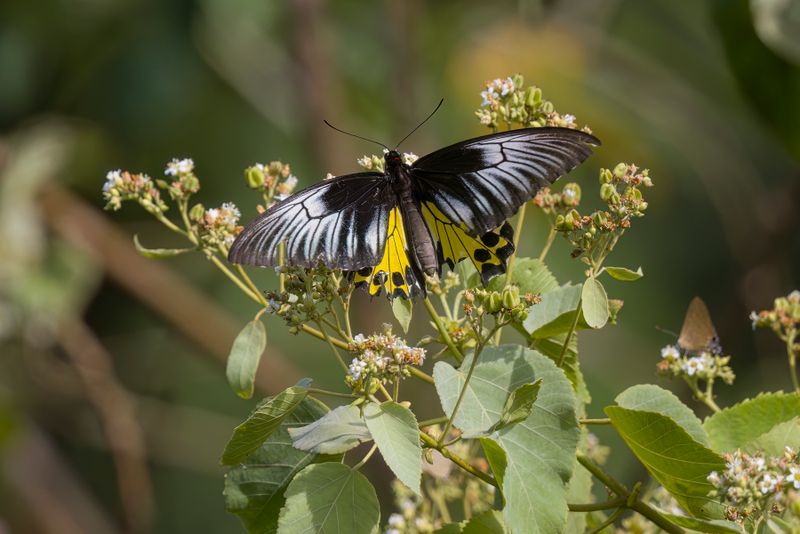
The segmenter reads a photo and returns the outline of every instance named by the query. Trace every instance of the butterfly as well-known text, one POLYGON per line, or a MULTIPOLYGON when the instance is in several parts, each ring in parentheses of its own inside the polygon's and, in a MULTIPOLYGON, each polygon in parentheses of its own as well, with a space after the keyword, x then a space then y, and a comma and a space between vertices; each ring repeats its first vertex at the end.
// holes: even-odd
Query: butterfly
POLYGON ((542 188, 550 185, 585 160, 601 142, 589 133, 565 128, 543 127, 520 129, 486 135, 457 143, 422 157, 409 166, 397 151, 385 149, 384 172, 363 172, 335 177, 310 186, 271 206, 243 229, 230 248, 228 259, 235 264, 274 266, 279 264, 279 243, 285 243, 284 265, 310 268, 320 264, 348 271, 356 286, 363 287, 373 296, 385 291, 388 297, 416 298, 426 296, 424 275, 440 274, 445 263, 452 269, 457 263, 467 258, 474 264, 485 286, 492 277, 505 273, 507 260, 514 251, 513 230, 507 221, 542 188))
POLYGON ((701 298, 696 296, 692 300, 689 305, 680 333, 678 340, 678 345, 685 352, 696 353, 708 351, 718 355, 721 351, 718 336, 711 320, 707 306, 701 298))

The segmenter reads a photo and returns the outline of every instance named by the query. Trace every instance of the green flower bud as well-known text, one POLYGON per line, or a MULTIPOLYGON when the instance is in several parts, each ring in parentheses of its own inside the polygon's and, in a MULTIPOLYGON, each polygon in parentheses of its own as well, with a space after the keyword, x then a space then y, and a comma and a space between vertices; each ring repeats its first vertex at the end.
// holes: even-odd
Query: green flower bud
POLYGON ((603 201, 608 202, 611 197, 616 193, 616 188, 610 183, 602 183, 600 190, 600 196, 603 201))
POLYGON ((600 183, 602 184, 606 184, 611 182, 613 177, 611 171, 605 168, 601 170, 600 175, 600 183))
POLYGON ((554 111, 554 107, 552 103, 548 101, 547 101, 543 103, 542 107, 542 111, 546 114, 552 113, 554 111))
POLYGON ((502 294, 502 304, 504 308, 509 309, 514 308, 518 306, 520 302, 519 291, 518 287, 514 286, 510 286, 505 288, 502 294))
POLYGON ((205 212, 205 208, 201 203, 197 203, 191 208, 189 212, 189 219, 195 222, 202 220, 205 212))
POLYGON ((263 171, 257 167, 250 167, 245 170, 245 179, 248 186, 252 189, 258 189, 264 186, 264 182, 265 176, 263 171))
POLYGON ((183 189, 186 193, 193 194, 198 192, 200 188, 200 183, 198 178, 195 175, 191 174, 184 177, 183 182, 183 189))
POLYGON ((489 313, 493 314, 499 312, 502 307, 503 303, 502 299, 500 294, 494 292, 489 295, 487 308, 489 313))
POLYGON ((628 165, 624 163, 618 163, 613 170, 613 174, 617 179, 621 179, 626 173, 628 168, 628 165))
POLYGON ((555 226, 557 230, 561 230, 564 229, 565 223, 565 219, 563 215, 559 214, 556 218, 555 222, 555 226))

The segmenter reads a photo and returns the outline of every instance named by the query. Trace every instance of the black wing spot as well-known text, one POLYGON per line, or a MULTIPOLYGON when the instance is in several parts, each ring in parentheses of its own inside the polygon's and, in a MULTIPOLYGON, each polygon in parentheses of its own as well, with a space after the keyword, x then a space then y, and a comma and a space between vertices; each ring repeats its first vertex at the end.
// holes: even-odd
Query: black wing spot
POLYGON ((491 248, 498 244, 499 240, 499 235, 491 231, 486 233, 480 238, 483 244, 491 248))
POLYGON ((392 280, 394 285, 399 286, 403 285, 405 284, 405 280, 400 272, 395 272, 393 273, 392 274, 392 280))
POLYGON ((358 270, 358 274, 362 276, 369 276, 374 268, 368 266, 358 270))
POLYGON ((485 249, 480 248, 475 250, 473 254, 474 258, 480 262, 484 262, 488 261, 491 257, 489 253, 486 249, 485 249))

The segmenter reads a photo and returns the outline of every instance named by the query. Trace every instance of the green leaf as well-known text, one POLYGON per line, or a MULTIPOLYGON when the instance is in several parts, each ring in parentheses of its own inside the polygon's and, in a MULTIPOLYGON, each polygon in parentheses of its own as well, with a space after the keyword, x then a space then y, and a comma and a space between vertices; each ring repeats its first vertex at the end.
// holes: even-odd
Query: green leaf
POLYGON ((463 534, 463 523, 450 523, 438 529, 433 532, 433 534, 463 534))
POLYGON ((419 437, 419 428, 414 414, 407 408, 393 401, 388 401, 379 405, 372 403, 367 406, 364 411, 366 425, 386 463, 400 481, 417 494, 421 496, 422 452, 419 437))
MULTIPOLYGON (((564 361, 562 369, 572 385, 580 402, 587 404, 591 402, 591 398, 580 368, 580 364, 577 353, 577 336, 572 335, 568 344, 567 349, 564 355, 564 361)), ((566 334, 562 334, 549 338, 537 339, 533 340, 531 347, 548 357, 557 365, 561 358, 561 355, 566 337, 566 334)))
POLYGON ((584 318, 589 326, 596 329, 601 328, 605 325, 608 320, 609 315, 607 294, 601 283, 596 279, 590 277, 584 282, 581 295, 582 297, 582 310, 584 318))
POLYGON ((524 384, 516 388, 509 396, 502 410, 500 419, 492 426, 491 431, 497 431, 515 424, 526 419, 530 414, 538 395, 539 390, 541 386, 541 379, 532 383, 524 384))
POLYGON ((501 446, 493 439, 486 437, 481 437, 480 442, 489 465, 495 478, 502 488, 503 481, 506 469, 507 469, 507 457, 505 452, 501 446))
POLYGON ((238 466, 231 469, 225 476, 224 496, 226 511, 238 515, 248 531, 264 534, 274 534, 277 530, 279 512, 285 502, 284 491, 294 476, 305 467, 318 458, 315 454, 298 450, 293 447, 287 428, 310 423, 327 413, 327 407, 315 399, 307 397, 283 421, 278 429, 270 435, 266 442, 238 466))
POLYGON ((743 532, 735 523, 725 520, 702 520, 694 518, 672 514, 660 511, 661 515, 674 524, 688 529, 694 531, 715 534, 742 534, 743 532))
POLYGON ((141 244, 137 234, 134 234, 133 239, 134 245, 137 252, 144 257, 151 259, 161 259, 175 256, 197 250, 194 248, 189 248, 167 249, 160 248, 156 249, 150 249, 145 247, 141 244))
POLYGON ((641 267, 640 267, 635 271, 622 267, 605 267, 603 272, 607 272, 612 278, 622 281, 634 281, 639 279, 643 277, 643 273, 641 267))
POLYGON ((494 510, 489 510, 471 518, 464 526, 461 532, 464 534, 505 534, 509 531, 506 528, 501 512, 494 510))
POLYGON ((704 427, 710 439, 712 448, 719 452, 731 452, 746 445, 771 429, 776 425, 794 418, 800 411, 800 395, 795 393, 766 393, 739 403, 714 414, 705 420, 704 427))
POLYGON ((674 496, 680 505, 692 515, 703 518, 721 518, 721 506, 706 495, 715 488, 706 480, 711 471, 721 471, 726 467, 722 457, 699 443, 671 418, 655 412, 632 410, 617 406, 611 406, 604 409, 615 428, 631 450, 650 473, 668 492, 674 496))
POLYGON ((398 298, 394 298, 391 303, 393 315, 402 328, 404 333, 408 333, 409 328, 412 317, 412 302, 410 299, 398 298))
MULTIPOLYGON (((540 294, 550 291, 558 287, 558 282, 543 262, 535 258, 514 258, 511 282, 519 286, 521 296, 527 293, 540 294)), ((488 289, 494 291, 501 291, 506 285, 506 275, 494 277, 488 284, 488 289)), ((477 285, 481 285, 478 277, 477 285)))
MULTIPOLYGON (((581 297, 582 286, 568 284, 543 294, 540 302, 529 309, 529 313, 523 324, 527 332, 534 338, 546 338, 565 333, 569 330, 574 320, 574 315, 581 297)), ((586 328, 586 323, 579 320, 579 327, 586 328)))
MULTIPOLYGON (((575 411, 575 397, 569 381, 550 359, 534 351, 518 346, 506 345, 498 347, 487 347, 481 354, 455 420, 455 425, 466 433, 483 433, 498 421, 509 394, 521 385, 542 379, 542 385, 531 416, 515 425, 492 433, 491 437, 506 452, 507 464, 503 478, 502 488, 506 503, 503 513, 508 526, 512 531, 531 533, 549 533, 562 531, 567 519, 566 484, 572 475, 579 432, 575 411)), ((450 416, 473 356, 469 354, 458 371, 446 362, 438 362, 434 368, 434 381, 445 412, 450 416)))
POLYGON ((280 512, 278 534, 323 533, 373 534, 379 531, 380 511, 376 491, 365 476, 345 465, 338 463, 324 463, 307 466, 292 480, 286 491, 286 504, 280 512))
POLYGON ((637 385, 629 388, 616 397, 615 401, 619 406, 632 410, 655 412, 669 417, 685 430, 696 441, 707 447, 710 447, 709 439, 700 421, 691 409, 680 401, 673 393, 655 385, 637 385))
POLYGON ((250 454, 260 447, 281 424, 286 417, 303 401, 307 394, 306 388, 294 385, 275 396, 264 400, 245 421, 236 427, 222 454, 221 463, 225 465, 231 465, 241 462, 250 454))
MULTIPOLYGON (((588 503, 594 501, 592 492, 593 478, 591 474, 588 470, 581 468, 575 469, 567 487, 567 498, 568 502, 577 503, 588 503)), ((564 533, 582 533, 587 531, 587 521, 589 514, 585 512, 569 512, 567 523, 564 533)), ((581 432, 581 436, 579 442, 579 450, 585 453, 587 449, 587 440, 588 432, 584 426, 581 432)))
POLYGON ((358 407, 348 405, 338 407, 328 413, 323 417, 308 425, 289 430, 294 446, 301 450, 311 451, 316 453, 331 454, 343 453, 353 448, 359 444, 370 439, 370 433, 362 418, 358 407))
POLYGON ((242 398, 249 399, 253 395, 255 375, 262 355, 266 347, 267 341, 266 329, 260 320, 254 320, 249 322, 237 336, 234 341, 227 362, 226 375, 231 388, 242 398))
POLYGON ((746 452, 753 453, 760 450, 771 456, 779 456, 783 454, 785 447, 790 447, 796 450, 800 449, 800 417, 796 417, 785 422, 777 424, 771 429, 754 440, 742 447, 746 452))

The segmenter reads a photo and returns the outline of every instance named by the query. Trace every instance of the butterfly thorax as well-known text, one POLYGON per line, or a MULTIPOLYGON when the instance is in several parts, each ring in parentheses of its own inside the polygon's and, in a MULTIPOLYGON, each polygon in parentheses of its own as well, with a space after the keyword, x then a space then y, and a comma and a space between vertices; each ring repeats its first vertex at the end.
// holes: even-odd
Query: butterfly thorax
POLYGON ((385 168, 398 202, 402 214, 403 226, 409 242, 409 248, 416 261, 416 266, 423 273, 430 275, 438 272, 439 266, 434 242, 422 216, 420 201, 417 194, 415 194, 414 184, 406 166, 397 151, 392 150, 385 154, 385 168))

